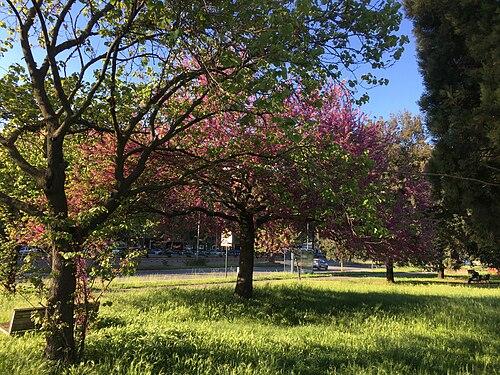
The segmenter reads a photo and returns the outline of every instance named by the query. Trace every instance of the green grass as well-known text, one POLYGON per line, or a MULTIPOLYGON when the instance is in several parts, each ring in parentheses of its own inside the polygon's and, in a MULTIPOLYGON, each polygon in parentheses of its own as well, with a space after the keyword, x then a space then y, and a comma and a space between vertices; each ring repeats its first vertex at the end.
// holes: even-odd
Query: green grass
MULTIPOLYGON (((114 279, 110 286, 110 290, 152 288, 165 287, 190 286, 212 284, 226 284, 233 285, 236 281, 236 275, 233 271, 226 278, 223 273, 209 274, 201 274, 183 275, 183 278, 176 275, 163 275, 157 274, 141 276, 127 276, 114 279)), ((254 277, 254 281, 267 280, 277 280, 298 279, 297 274, 285 273, 277 273, 254 277)))
MULTIPOLYGON (((381 278, 362 278, 325 280, 318 278, 255 283, 255 299, 248 301, 232 297, 233 284, 192 288, 165 288, 153 281, 142 289, 136 284, 133 290, 114 290, 106 296, 114 304, 101 308, 101 319, 88 338, 84 362, 69 368, 54 368, 42 360, 44 340, 41 334, 31 333, 18 337, 0 336, 0 374, 308 374, 495 374, 500 372, 500 289, 497 284, 470 285, 421 277, 402 279, 395 285, 389 285, 381 278)), ((0 297, 2 313, 21 301, 0 297)))

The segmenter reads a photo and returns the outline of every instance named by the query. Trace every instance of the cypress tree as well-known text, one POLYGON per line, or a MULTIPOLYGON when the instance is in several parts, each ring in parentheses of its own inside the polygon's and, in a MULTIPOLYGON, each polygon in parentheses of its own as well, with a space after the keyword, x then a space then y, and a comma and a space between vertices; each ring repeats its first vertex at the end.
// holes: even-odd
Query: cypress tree
POLYGON ((428 170, 436 195, 441 199, 446 209, 465 218, 471 237, 477 244, 477 254, 484 262, 500 266, 500 148, 500 127, 498 119, 500 91, 498 85, 500 78, 499 9, 497 0, 405 0, 405 6, 408 16, 412 19, 416 38, 419 67, 424 81, 424 91, 419 103, 434 144, 432 155, 428 170))

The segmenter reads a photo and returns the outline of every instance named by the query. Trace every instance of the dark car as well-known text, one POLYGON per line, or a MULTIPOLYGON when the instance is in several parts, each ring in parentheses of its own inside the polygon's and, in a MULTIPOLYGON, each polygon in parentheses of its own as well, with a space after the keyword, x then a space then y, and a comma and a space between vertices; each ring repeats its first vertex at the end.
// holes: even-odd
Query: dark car
POLYGON ((328 270, 328 264, 324 259, 318 258, 320 259, 313 259, 313 269, 318 270, 328 270))

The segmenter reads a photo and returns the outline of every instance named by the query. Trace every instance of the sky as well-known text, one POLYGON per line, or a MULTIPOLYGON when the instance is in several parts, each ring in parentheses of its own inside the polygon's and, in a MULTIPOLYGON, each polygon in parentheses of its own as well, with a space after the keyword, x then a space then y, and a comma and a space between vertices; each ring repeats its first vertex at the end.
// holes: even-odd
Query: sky
POLYGON ((406 109, 413 114, 421 114, 417 103, 423 91, 422 79, 418 69, 415 46, 415 40, 412 31, 412 22, 404 18, 399 33, 408 35, 411 42, 405 45, 405 50, 401 58, 390 68, 378 74, 389 79, 389 84, 371 89, 367 92, 370 97, 370 102, 360 108, 370 118, 377 118, 382 117, 388 120, 391 113, 395 114, 406 109))
MULTIPOLYGON (((414 38, 412 32, 412 25, 410 20, 403 19, 399 33, 409 35, 410 43, 405 45, 405 50, 400 59, 391 67, 378 73, 381 77, 389 78, 389 84, 371 89, 367 92, 371 100, 360 108, 368 117, 378 119, 380 116, 387 120, 390 118, 390 114, 395 114, 401 112, 406 109, 413 114, 419 114, 420 112, 417 102, 423 91, 422 81, 417 64, 414 38)), ((16 54, 20 54, 20 50, 8 51, 4 59, 0 59, 0 76, 5 72, 5 62, 10 63, 9 54, 17 60, 16 54)), ((360 93, 365 92, 360 90, 360 93)))

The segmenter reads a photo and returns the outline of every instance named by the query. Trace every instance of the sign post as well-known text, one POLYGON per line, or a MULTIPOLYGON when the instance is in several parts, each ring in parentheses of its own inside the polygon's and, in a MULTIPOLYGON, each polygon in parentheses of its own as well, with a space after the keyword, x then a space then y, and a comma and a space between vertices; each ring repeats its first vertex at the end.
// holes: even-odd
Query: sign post
POLYGON ((232 245, 232 234, 230 231, 226 231, 221 234, 221 245, 225 250, 225 276, 227 279, 228 273, 228 248, 233 246, 232 245))

